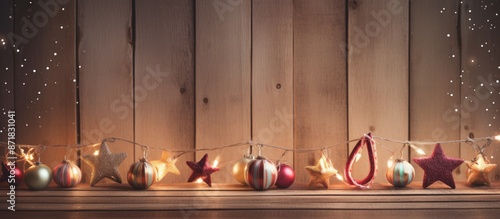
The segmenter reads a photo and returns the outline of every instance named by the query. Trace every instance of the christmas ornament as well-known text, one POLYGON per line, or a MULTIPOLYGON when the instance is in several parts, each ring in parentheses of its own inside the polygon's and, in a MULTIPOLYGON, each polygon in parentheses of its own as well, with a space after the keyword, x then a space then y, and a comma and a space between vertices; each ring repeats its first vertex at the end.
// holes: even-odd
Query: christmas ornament
POLYGON ((489 175, 497 166, 497 164, 490 164, 489 160, 484 156, 484 155, 480 154, 478 156, 471 161, 465 161, 466 164, 468 168, 467 173, 467 184, 472 185, 480 186, 481 185, 486 185, 490 186, 491 185, 491 181, 490 180, 489 175))
POLYGON ((271 161, 259 155, 257 158, 249 162, 245 170, 245 179, 246 183, 256 190, 260 190, 261 191, 266 190, 273 186, 276 182, 277 178, 277 170, 275 164, 271 161))
POLYGON ((20 185, 22 182, 24 178, 24 174, 21 170, 21 169, 16 166, 15 167, 15 162, 9 162, 9 164, 5 163, 2 162, 2 174, 0 177, 0 182, 6 181, 10 184, 20 185), (13 175, 14 177, 12 178, 9 176, 13 175), (13 169, 10 167, 14 166, 14 168, 13 169))
POLYGON ((205 154, 199 162, 186 161, 187 165, 191 168, 193 172, 188 180, 188 182, 192 182, 200 178, 209 186, 211 187, 211 174, 215 172, 219 171, 219 168, 213 167, 208 164, 208 154, 205 154))
POLYGON ((286 188, 290 187, 293 183, 295 179, 295 173, 293 169, 293 168, 288 165, 284 164, 279 164, 277 167, 277 180, 275 184, 278 188, 286 188))
POLYGON ((157 179, 155 166, 150 163, 144 158, 143 157, 140 161, 135 163, 131 165, 127 175, 127 179, 129 184, 133 187, 137 189, 146 189, 150 187, 157 179))
POLYGON ((156 176, 156 182, 160 181, 169 173, 173 173, 177 175, 181 175, 178 169, 175 164, 178 160, 176 159, 171 160, 169 152, 165 151, 163 151, 160 160, 154 160, 150 162, 153 166, 155 166, 157 171, 156 176))
POLYGON ((329 188, 329 185, 330 177, 337 174, 338 172, 333 166, 330 159, 328 158, 323 154, 316 166, 307 166, 305 167, 311 176, 310 181, 308 187, 312 187, 318 183, 322 185, 326 188, 329 188))
POLYGON ((360 188, 369 188, 373 182, 377 174, 378 167, 377 166, 377 157, 375 141, 373 139, 371 133, 369 133, 361 138, 357 143, 353 149, 349 157, 344 171, 344 175, 346 176, 346 184, 356 186, 360 188), (368 175, 364 179, 360 180, 355 180, 352 176, 352 166, 356 160, 356 158, 360 152, 364 145, 366 145, 368 150, 368 154, 370 163, 370 170, 368 175))
POLYGON ((386 177, 389 183, 390 183, 395 187, 399 187, 401 188, 406 186, 411 183, 414 177, 415 173, 415 171, 412 165, 405 160, 401 159, 396 159, 396 162, 392 164, 392 166, 388 168, 386 173, 386 177))
POLYGON ((447 157, 442 149, 439 143, 435 147, 433 153, 430 157, 417 158, 413 158, 413 161, 419 165, 424 171, 423 188, 426 188, 435 182, 440 181, 444 183, 454 189, 455 185, 452 173, 452 171, 463 163, 463 160, 458 158, 453 158, 447 157))
POLYGON ((98 155, 88 155, 82 156, 82 160, 84 161, 91 167, 92 171, 90 182, 90 185, 93 186, 98 182, 104 178, 108 178, 118 183, 122 182, 118 167, 124 160, 127 156, 126 153, 122 153, 112 154, 104 141, 100 146, 99 153, 98 155))
POLYGON ((53 178, 54 180, 59 186, 67 188, 72 187, 81 182, 82 174, 80 168, 75 164, 70 161, 64 160, 63 159, 62 163, 55 167, 53 171, 53 178))
POLYGON ((248 163, 253 160, 255 159, 253 155, 245 155, 243 158, 238 161, 233 165, 233 169, 232 173, 235 180, 244 185, 248 185, 245 180, 245 169, 248 163))
POLYGON ((32 166, 26 170, 25 175, 25 182, 28 187, 33 190, 41 190, 47 188, 50 183, 52 179, 52 170, 46 165, 41 163, 41 162, 37 162, 32 166))

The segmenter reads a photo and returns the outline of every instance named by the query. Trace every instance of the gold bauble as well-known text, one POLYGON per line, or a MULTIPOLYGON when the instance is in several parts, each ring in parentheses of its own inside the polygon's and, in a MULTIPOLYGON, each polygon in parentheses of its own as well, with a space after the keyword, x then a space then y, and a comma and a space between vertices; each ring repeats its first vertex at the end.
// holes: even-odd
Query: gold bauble
POLYGON ((247 184, 245 180, 245 169, 248 163, 254 159, 254 157, 252 156, 245 156, 245 157, 236 162, 233 167, 233 176, 235 180, 244 185, 248 185, 247 184))

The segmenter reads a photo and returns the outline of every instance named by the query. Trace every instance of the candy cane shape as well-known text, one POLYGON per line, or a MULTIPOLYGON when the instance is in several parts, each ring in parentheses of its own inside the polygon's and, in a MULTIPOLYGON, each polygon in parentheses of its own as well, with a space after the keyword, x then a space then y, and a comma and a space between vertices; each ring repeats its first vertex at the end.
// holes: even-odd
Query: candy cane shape
POLYGON ((346 177, 346 183, 349 185, 356 186, 364 189, 368 188, 372 185, 378 170, 377 163, 377 158, 375 142, 372 137, 371 133, 367 133, 369 134, 363 136, 357 143, 351 153, 345 167, 344 174, 346 177), (352 166, 355 161, 356 156, 365 144, 367 146, 370 163, 370 172, 365 178, 361 180, 357 180, 353 179, 352 174, 352 166))

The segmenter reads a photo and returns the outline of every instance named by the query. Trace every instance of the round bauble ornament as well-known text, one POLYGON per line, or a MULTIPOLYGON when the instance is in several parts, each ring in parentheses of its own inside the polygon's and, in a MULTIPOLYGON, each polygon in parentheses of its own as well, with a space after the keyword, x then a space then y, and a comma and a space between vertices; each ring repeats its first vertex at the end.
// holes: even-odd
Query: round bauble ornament
POLYGON ((53 171, 53 178, 56 183, 60 186, 66 188, 73 187, 80 182, 82 178, 82 174, 80 169, 77 165, 70 161, 64 160, 63 159, 62 163, 55 167, 53 171))
POLYGON ((278 188, 286 188, 290 187, 293 183, 295 179, 295 173, 293 169, 293 168, 288 165, 284 164, 279 164, 277 167, 277 180, 275 184, 278 188))
POLYGON ((256 159, 249 162, 245 170, 245 179, 246 183, 256 190, 266 190, 273 186, 276 182, 277 178, 277 170, 275 164, 271 161, 264 158, 265 157, 258 156, 256 159))
POLYGON ((155 166, 150 163, 145 159, 144 158, 137 162, 131 165, 127 175, 127 179, 129 184, 136 189, 146 189, 150 187, 155 181, 157 179, 156 176, 156 170, 155 166))
POLYGON ((31 166, 25 173, 25 182, 28 187, 33 190, 39 190, 46 189, 50 183, 52 179, 52 171, 47 165, 43 164, 40 162, 36 162, 35 165, 31 166))
POLYGON ((19 167, 18 167, 14 165, 8 165, 7 163, 3 163, 2 161, 2 174, 0 177, 0 182, 6 181, 7 182, 10 184, 20 185, 22 182, 24 178, 24 174, 19 167))
POLYGON ((245 156, 234 164, 232 173, 235 180, 244 185, 248 185, 247 184, 245 180, 245 169, 247 165, 250 161, 254 160, 254 156, 250 155, 249 156, 245 156))
POLYGON ((389 183, 390 183, 395 187, 399 187, 401 188, 406 186, 411 183, 415 175, 415 171, 412 165, 405 160, 401 159, 396 159, 396 162, 390 167, 388 169, 386 173, 386 177, 389 183))

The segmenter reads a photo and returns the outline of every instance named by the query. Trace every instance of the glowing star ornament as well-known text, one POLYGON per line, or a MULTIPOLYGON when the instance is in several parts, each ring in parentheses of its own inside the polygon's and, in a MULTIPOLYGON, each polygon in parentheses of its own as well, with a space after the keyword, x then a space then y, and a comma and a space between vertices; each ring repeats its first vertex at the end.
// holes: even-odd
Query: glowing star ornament
POLYGON ((215 172, 219 171, 219 168, 213 167, 209 165, 208 160, 208 154, 205 154, 199 162, 186 161, 187 165, 191 168, 193 172, 188 180, 188 182, 192 182, 198 179, 202 179, 207 185, 211 187, 211 174, 215 172))
POLYGON ((436 144, 436 145, 432 154, 430 157, 416 158, 412 160, 424 170, 423 188, 426 188, 435 182, 440 181, 444 183, 453 189, 455 188, 455 185, 452 173, 452 171, 462 164, 464 161, 458 158, 453 158, 447 157, 442 149, 440 143, 436 144))
POLYGON ((479 186, 484 185, 490 186, 491 185, 491 181, 490 180, 489 175, 492 171, 496 169, 497 165, 498 164, 490 164, 489 160, 486 157, 481 154, 478 155, 478 156, 471 161, 465 161, 466 164, 468 168, 467 173, 467 184, 475 186, 479 186))
POLYGON ((181 175, 178 169, 175 164, 177 161, 177 159, 171 159, 170 156, 169 152, 165 151, 163 151, 160 160, 154 160, 150 162, 150 163, 157 168, 156 182, 161 181, 168 173, 172 173, 177 175, 181 175))
POLYGON ((118 183, 122 183, 121 176, 119 172, 118 167, 125 159, 128 155, 126 153, 122 153, 112 154, 109 149, 105 142, 100 145, 99 154, 88 155, 82 156, 82 160, 88 164, 91 167, 92 171, 90 182, 90 185, 93 186, 98 182, 104 178, 108 178, 118 183))
POLYGON ((323 154, 321 158, 318 162, 316 166, 307 166, 305 167, 311 176, 310 181, 308 187, 312 187, 317 184, 322 184, 325 188, 329 188, 329 183, 330 177, 337 174, 338 172, 333 166, 330 159, 328 158, 323 154))

